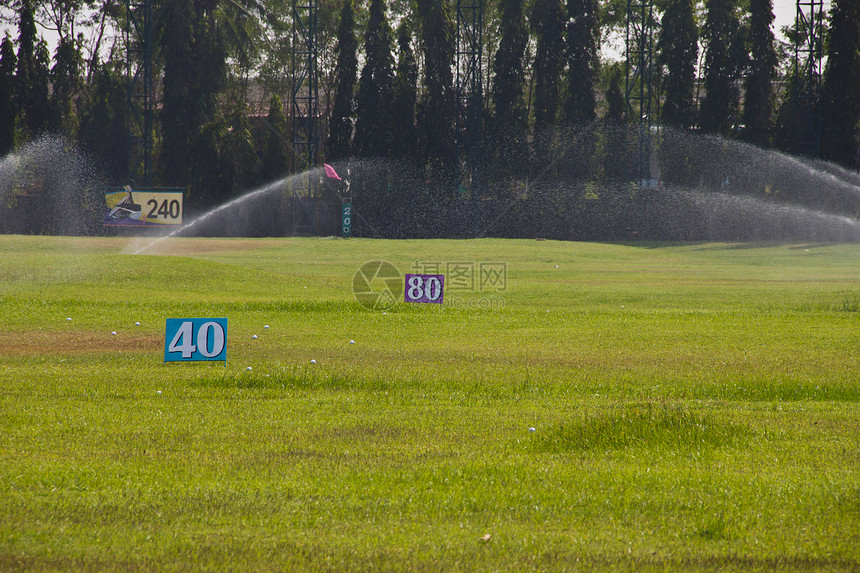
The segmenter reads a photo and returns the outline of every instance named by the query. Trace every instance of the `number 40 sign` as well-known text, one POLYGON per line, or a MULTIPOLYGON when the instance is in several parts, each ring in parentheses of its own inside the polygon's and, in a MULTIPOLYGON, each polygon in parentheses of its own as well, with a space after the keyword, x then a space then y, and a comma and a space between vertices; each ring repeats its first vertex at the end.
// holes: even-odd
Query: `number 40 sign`
POLYGON ((191 318, 187 319, 167 319, 165 335, 165 362, 172 361, 226 361, 227 325, 227 318, 191 318))

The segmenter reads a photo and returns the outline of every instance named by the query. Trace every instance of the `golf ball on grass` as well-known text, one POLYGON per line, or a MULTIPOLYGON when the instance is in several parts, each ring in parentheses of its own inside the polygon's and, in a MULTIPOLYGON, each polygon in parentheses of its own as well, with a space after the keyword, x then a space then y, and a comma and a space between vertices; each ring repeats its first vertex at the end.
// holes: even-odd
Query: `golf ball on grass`
POLYGON ((311 359, 310 362, 312 364, 316 364, 316 360, 315 359, 311 359))
POLYGON ((252 335, 252 337, 251 338, 255 340, 258 338, 257 335, 252 335))

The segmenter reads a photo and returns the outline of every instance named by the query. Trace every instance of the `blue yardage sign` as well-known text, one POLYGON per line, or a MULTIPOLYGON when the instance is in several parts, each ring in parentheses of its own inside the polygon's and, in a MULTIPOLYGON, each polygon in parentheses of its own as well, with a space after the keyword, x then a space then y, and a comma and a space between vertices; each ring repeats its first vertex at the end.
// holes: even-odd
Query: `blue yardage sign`
POLYGON ((186 318, 182 319, 167 319, 165 334, 165 362, 172 361, 226 361, 227 331, 227 318, 186 318))
POLYGON ((351 236, 351 228, 352 208, 351 199, 344 199, 342 205, 342 234, 343 238, 347 238, 351 236))

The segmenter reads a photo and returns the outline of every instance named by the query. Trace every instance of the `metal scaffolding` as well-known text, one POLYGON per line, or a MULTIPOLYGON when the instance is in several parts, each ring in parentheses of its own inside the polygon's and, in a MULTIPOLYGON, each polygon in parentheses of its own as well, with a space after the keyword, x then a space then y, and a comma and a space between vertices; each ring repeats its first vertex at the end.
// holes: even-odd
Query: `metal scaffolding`
POLYGON ((796 20, 797 32, 795 42, 794 66, 795 82, 794 101, 793 146, 794 153, 815 157, 820 157, 821 139, 821 101, 822 59, 824 34, 823 29, 824 8, 822 0, 796 0, 796 20))
POLYGON ((628 122, 633 126, 632 137, 628 138, 627 161, 627 170, 628 180, 644 187, 649 185, 652 177, 650 165, 651 157, 652 99, 652 64, 653 42, 653 5, 651 0, 627 0, 626 34, 626 72, 625 93, 628 122))
POLYGON ((303 220, 293 220, 293 230, 300 232, 317 234, 318 210, 315 204, 318 200, 316 196, 317 187, 309 170, 318 164, 320 134, 318 125, 319 113, 318 88, 318 47, 317 43, 318 29, 318 4, 316 0, 293 0, 292 11, 292 57, 291 106, 292 142, 294 162, 292 171, 299 173, 307 171, 306 175, 295 180, 292 191, 301 204, 304 215, 303 220))
POLYGON ((297 164, 294 166, 296 171, 307 169, 317 164, 318 130, 317 120, 319 115, 317 62, 318 58, 317 36, 318 16, 318 6, 316 0, 293 0, 292 16, 293 20, 292 35, 292 120, 293 146, 297 164))
POLYGON ((482 75, 482 29, 483 13, 482 0, 456 0, 456 90, 457 100, 456 123, 456 145, 460 178, 459 185, 461 192, 470 194, 473 199, 480 199, 481 193, 482 159, 482 112, 483 98, 482 75))
POLYGON ((126 0, 126 24, 124 36, 126 49, 127 109, 126 125, 127 133, 127 178, 129 183, 136 183, 146 186, 151 183, 152 170, 153 90, 152 57, 153 48, 152 27, 152 4, 150 0, 126 0))
POLYGON ((651 219, 650 212, 651 188, 657 184, 652 168, 652 66, 653 44, 653 5, 651 0, 627 0, 626 35, 626 68, 625 89, 626 111, 629 128, 626 138, 626 163, 627 179, 636 189, 635 197, 638 220, 634 228, 629 229, 631 236, 646 237, 651 233, 651 219))

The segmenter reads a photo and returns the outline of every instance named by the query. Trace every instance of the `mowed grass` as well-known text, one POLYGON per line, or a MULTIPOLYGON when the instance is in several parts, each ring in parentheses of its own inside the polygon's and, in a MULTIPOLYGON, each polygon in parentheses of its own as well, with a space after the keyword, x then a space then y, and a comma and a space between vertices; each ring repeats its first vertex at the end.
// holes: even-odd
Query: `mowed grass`
POLYGON ((860 567, 860 250, 857 245, 591 244, 525 240, 405 241, 314 239, 195 239, 61 238, 4 236, 0 238, 0 570, 556 571, 575 570, 856 570, 860 567), (449 273, 446 305, 405 305, 371 311, 355 301, 352 279, 364 262, 387 260, 403 273, 439 266, 476 270, 473 286, 449 273), (228 363, 163 363, 166 318, 228 317, 228 363), (504 264, 504 282, 480 281, 480 264, 504 264))

